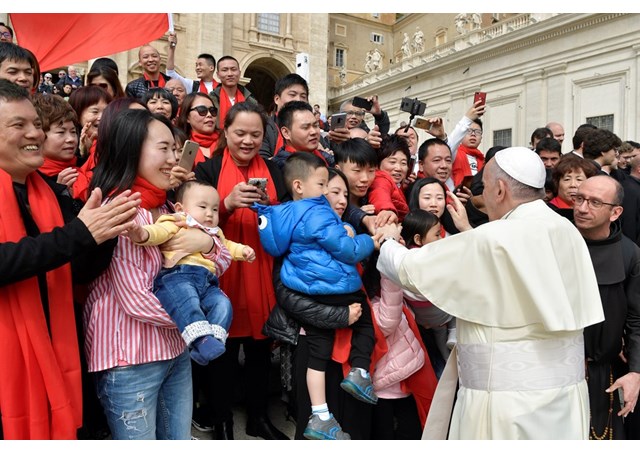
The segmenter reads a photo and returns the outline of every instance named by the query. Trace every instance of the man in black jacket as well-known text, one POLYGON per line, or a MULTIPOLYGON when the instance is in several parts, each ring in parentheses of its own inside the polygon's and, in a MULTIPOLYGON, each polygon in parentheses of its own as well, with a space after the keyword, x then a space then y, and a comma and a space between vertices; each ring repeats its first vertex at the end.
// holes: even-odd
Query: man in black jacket
POLYGON ((172 78, 160 71, 161 65, 161 58, 157 49, 150 45, 145 45, 139 48, 139 63, 143 70, 143 76, 133 80, 127 84, 125 92, 128 97, 142 98, 150 88, 159 87, 164 88, 166 82, 172 78))
POLYGON ((640 249, 628 238, 622 234, 618 220, 622 212, 623 188, 617 181, 607 176, 600 175, 588 179, 580 185, 575 199, 574 210, 574 219, 576 226, 586 241, 596 274, 605 317, 604 322, 584 328, 587 375, 591 413, 590 439, 625 439, 625 427, 622 420, 635 408, 640 388, 640 249))

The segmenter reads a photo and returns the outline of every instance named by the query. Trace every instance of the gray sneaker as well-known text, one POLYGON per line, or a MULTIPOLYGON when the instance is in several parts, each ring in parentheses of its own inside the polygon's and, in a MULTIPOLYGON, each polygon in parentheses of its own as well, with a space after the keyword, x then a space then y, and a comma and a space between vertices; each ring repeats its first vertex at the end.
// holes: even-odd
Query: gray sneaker
POLYGON ((365 371, 366 377, 363 377, 361 372, 362 368, 352 368, 348 374, 340 384, 341 388, 350 394, 355 398, 366 403, 377 405, 378 398, 374 392, 372 381, 369 373, 365 371))
POLYGON ((332 414, 330 414, 330 418, 325 421, 321 420, 317 414, 312 414, 304 431, 303 435, 306 439, 315 440, 351 440, 350 435, 344 432, 332 414))

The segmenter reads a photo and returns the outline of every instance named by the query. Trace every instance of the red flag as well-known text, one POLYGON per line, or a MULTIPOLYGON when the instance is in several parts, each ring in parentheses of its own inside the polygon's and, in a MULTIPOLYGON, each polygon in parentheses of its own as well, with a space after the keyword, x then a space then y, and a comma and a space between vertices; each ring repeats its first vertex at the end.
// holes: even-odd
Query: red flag
POLYGON ((18 44, 32 51, 37 58, 43 72, 59 67, 132 49, 163 36, 169 28, 169 14, 89 14, 41 14, 9 13, 18 44))

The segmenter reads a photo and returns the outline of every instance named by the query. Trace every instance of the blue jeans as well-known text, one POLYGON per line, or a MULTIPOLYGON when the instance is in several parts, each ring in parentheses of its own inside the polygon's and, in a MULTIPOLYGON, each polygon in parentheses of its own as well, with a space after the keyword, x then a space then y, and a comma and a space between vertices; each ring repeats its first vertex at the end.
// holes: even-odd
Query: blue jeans
POLYGON ((230 300, 219 287, 218 278, 205 267, 196 265, 178 265, 172 268, 161 270, 154 282, 154 293, 161 303, 163 307, 175 322, 187 344, 191 344, 198 337, 210 334, 224 342, 232 320, 232 308, 230 300), (224 333, 219 335, 223 328, 224 333))
POLYGON ((193 397, 190 354, 186 351, 174 359, 136 365, 117 367, 96 373, 97 395, 103 407, 113 439, 120 440, 152 440, 156 439, 189 440, 191 436, 192 401, 193 397))

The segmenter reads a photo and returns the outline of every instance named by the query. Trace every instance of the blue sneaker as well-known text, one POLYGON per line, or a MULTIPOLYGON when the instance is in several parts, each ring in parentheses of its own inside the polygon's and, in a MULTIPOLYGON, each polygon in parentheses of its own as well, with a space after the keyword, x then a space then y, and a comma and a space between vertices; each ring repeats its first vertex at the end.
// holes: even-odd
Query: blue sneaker
POLYGON ((351 369, 347 376, 340 384, 341 388, 350 394, 355 398, 363 402, 375 405, 379 398, 375 395, 370 375, 367 371, 360 368, 351 368, 351 369), (363 378, 363 373, 360 371, 364 371, 365 376, 363 378))
POLYGON ((332 414, 331 413, 329 419, 325 421, 321 420, 317 414, 312 414, 304 431, 303 435, 306 439, 313 440, 351 440, 350 435, 344 432, 332 414))

